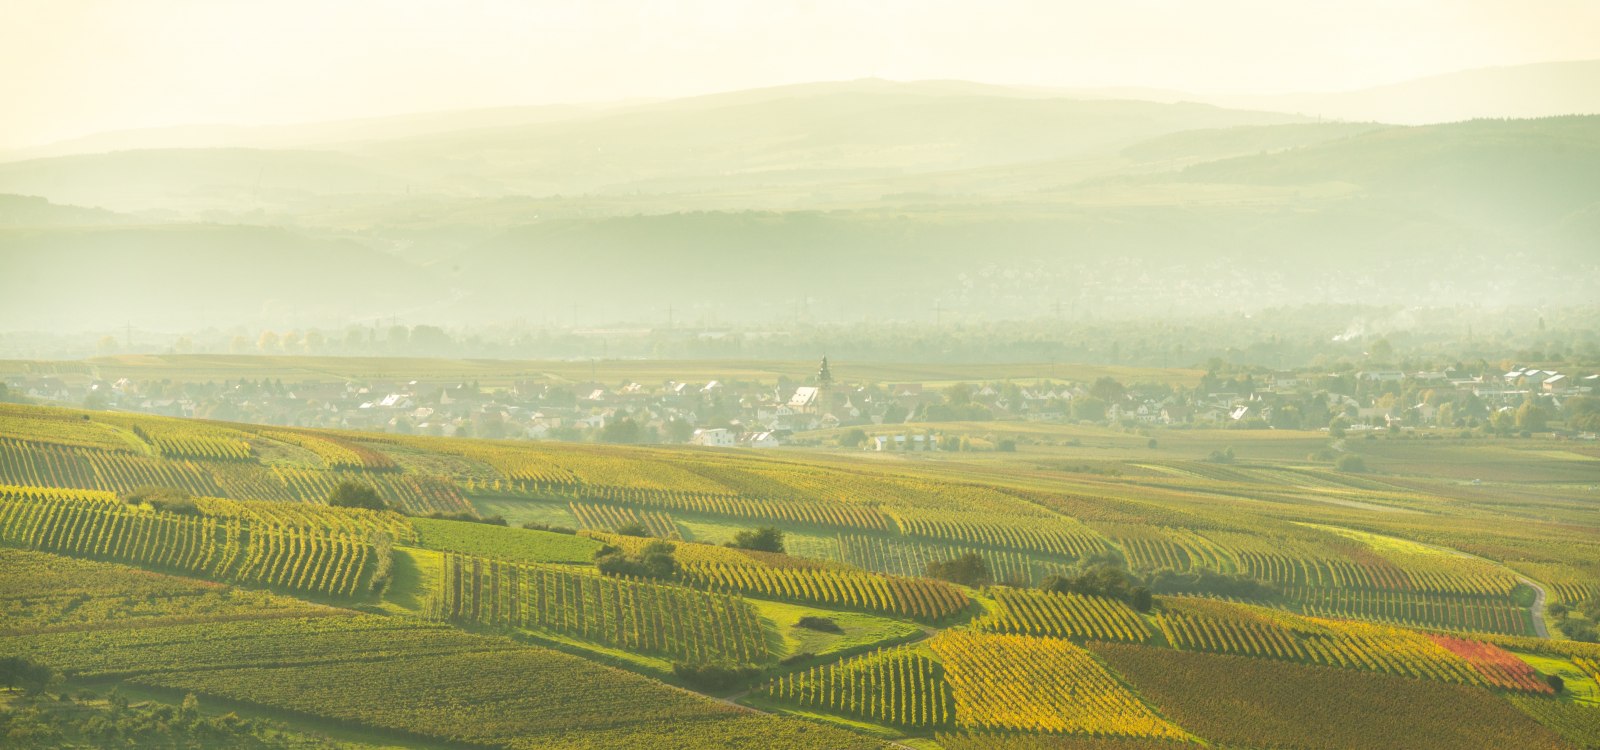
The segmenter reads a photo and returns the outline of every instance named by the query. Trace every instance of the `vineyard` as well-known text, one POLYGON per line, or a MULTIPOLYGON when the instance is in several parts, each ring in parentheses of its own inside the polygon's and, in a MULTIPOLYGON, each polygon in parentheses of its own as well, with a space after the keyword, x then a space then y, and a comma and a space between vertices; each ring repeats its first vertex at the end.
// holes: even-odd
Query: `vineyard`
POLYGON ((1068 732, 1104 736, 1183 738, 1186 734, 1154 713, 1103 668, 1088 651, 1063 640, 1014 635, 980 635, 951 630, 943 632, 929 643, 943 664, 953 692, 957 725, 979 729, 1007 729, 1055 733, 1068 732))
POLYGON ((698 587, 749 594, 753 596, 836 606, 928 621, 942 620, 962 610, 968 601, 965 595, 949 584, 923 578, 908 578, 829 570, 775 568, 761 566, 701 563, 684 565, 681 574, 684 580, 698 587))
POLYGON ((1430 635, 1432 640, 1448 651, 1465 660, 1482 675, 1489 686, 1540 694, 1552 694, 1554 691, 1527 662, 1492 644, 1441 635, 1430 635))
POLYGON ((148 443, 161 455, 168 457, 220 460, 247 460, 253 457, 253 450, 243 434, 230 430, 186 425, 178 426, 165 422, 136 422, 129 427, 136 435, 148 443))
POLYGON ((397 468, 393 461, 378 451, 369 449, 354 442, 336 439, 325 434, 283 430, 264 430, 259 433, 268 438, 300 447, 317 455, 327 469, 335 469, 383 471, 397 468))
POLYGON ((753 715, 647 679, 561 653, 462 632, 443 623, 427 623, 410 618, 343 615, 312 618, 284 618, 157 627, 0 636, 0 653, 25 655, 45 661, 70 674, 180 690, 455 743, 523 748, 610 747, 764 747, 769 742, 802 750, 864 750, 877 744, 843 731, 775 717, 753 715))
POLYGON ((1023 552, 894 538, 877 535, 840 534, 835 537, 837 543, 816 551, 827 558, 868 570, 903 576, 923 576, 930 563, 949 560, 969 553, 976 554, 984 559, 991 574, 997 581, 1027 585, 1035 584, 1054 573, 1062 572, 1070 568, 1071 560, 1023 552))
POLYGON ((668 539, 681 538, 678 528, 669 515, 662 512, 639 511, 623 506, 616 506, 592 503, 573 503, 569 505, 581 528, 588 530, 613 531, 632 525, 644 529, 652 536, 668 539))
POLYGON ((1305 613, 1317 616, 1374 620, 1416 627, 1435 627, 1472 632, 1518 635, 1533 632, 1528 609, 1513 605, 1508 600, 1349 589, 1295 587, 1285 590, 1286 598, 1299 604, 1305 613))
POLYGON ((737 598, 675 586, 621 579, 552 566, 517 564, 450 554, 441 557, 440 588, 428 609, 437 617, 504 627, 548 630, 640 653, 657 654, 692 663, 754 663, 768 660, 762 625, 752 607, 737 598))
POLYGON ((105 562, 67 558, 47 553, 0 547, 0 635, 69 631, 81 627, 110 628, 145 628, 159 625, 230 621, 245 618, 307 617, 329 614, 335 610, 267 592, 242 590, 207 581, 157 574, 105 562))
POLYGON ((1226 746, 1263 747, 1363 748, 1400 747, 1422 750, 1456 750, 1462 748, 1536 748, 1550 750, 1567 747, 1558 736, 1486 689, 1377 674, 1211 654, 1181 652, 1121 644, 1091 644, 1091 648, 1159 710, 1191 732, 1226 746))
POLYGON ((875 652, 778 678, 760 689, 760 694, 807 709, 827 711, 890 725, 921 728, 943 726, 950 722, 954 710, 952 697, 939 662, 909 646, 875 652))
POLYGON ((1569 607, 1571 626, 1600 590, 1600 547, 1576 502, 1547 487, 1483 489, 1393 476, 1346 477, 1301 465, 1100 459, 1066 470, 1044 442, 1017 452, 856 459, 823 449, 735 452, 364 434, 0 405, 0 655, 29 654, 79 679, 184 691, 472 747, 871 747, 880 739, 958 750, 1159 750, 1189 747, 1585 747, 1595 739, 1600 646, 1535 636, 1536 587, 1569 607), (1104 596, 1033 589, 1051 575, 1107 572, 1162 594, 1138 612, 1114 588, 1104 596), (394 512, 328 507, 328 495, 344 480, 371 486, 394 512), (970 554, 985 562, 987 576, 965 587, 927 577, 930 566, 970 554), (715 544, 768 524, 784 531, 782 553, 715 544), (654 677, 778 714, 762 715, 659 684, 654 677), (1541 493, 1536 505, 1496 499, 1502 493, 1541 493))
POLYGON ((1416 631, 1351 621, 1304 618, 1276 611, 1201 600, 1168 600, 1156 621, 1170 644, 1180 649, 1276 659, 1379 672, 1431 680, 1481 686, 1491 683, 1463 658, 1416 631))
POLYGON ((976 623, 975 627, 990 632, 1089 640, 1143 642, 1150 638, 1150 631, 1136 612, 1120 601, 1109 598, 1068 593, 1043 592, 1002 587, 989 590, 999 609, 976 623))
POLYGON ((127 506, 106 493, 0 486, 0 544, 187 572, 217 580, 232 581, 342 597, 358 596, 369 588, 381 564, 372 544, 363 539, 240 517, 189 516, 127 506))

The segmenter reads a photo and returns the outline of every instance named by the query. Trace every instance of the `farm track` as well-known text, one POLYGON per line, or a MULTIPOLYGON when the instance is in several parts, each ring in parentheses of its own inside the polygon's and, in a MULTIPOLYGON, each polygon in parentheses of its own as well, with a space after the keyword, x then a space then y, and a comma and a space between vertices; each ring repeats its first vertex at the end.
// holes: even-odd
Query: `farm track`
POLYGON ((1546 639, 1550 638, 1544 617, 1547 595, 1546 589, 1540 584, 1526 577, 1519 577, 1520 581, 1534 589, 1536 593, 1534 602, 1530 606, 1530 613, 1534 629, 1537 637, 1546 639))

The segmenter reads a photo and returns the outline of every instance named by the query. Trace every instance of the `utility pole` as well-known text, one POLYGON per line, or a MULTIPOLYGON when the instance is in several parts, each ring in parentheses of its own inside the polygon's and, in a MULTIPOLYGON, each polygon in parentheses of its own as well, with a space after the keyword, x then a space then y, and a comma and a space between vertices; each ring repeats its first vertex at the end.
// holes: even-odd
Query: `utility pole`
POLYGON ((936 327, 940 327, 942 324, 942 313, 944 310, 941 305, 936 303, 934 310, 936 318, 936 327))

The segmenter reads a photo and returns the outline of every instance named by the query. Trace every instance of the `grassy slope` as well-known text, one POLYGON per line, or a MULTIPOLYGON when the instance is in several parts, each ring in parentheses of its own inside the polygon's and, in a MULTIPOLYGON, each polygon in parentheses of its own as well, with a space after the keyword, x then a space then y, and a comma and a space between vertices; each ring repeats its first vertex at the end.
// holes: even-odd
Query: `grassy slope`
POLYGON ((515 562, 588 564, 602 544, 592 539, 573 535, 478 523, 420 518, 413 518, 412 523, 418 532, 418 544, 423 547, 515 562))

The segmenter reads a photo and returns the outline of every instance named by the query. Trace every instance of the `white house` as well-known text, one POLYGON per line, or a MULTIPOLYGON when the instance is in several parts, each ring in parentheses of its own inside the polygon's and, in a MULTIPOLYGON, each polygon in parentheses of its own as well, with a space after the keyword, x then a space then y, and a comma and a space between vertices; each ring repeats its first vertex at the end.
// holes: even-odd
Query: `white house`
POLYGON ((745 440, 745 445, 752 448, 774 448, 779 447, 780 443, 773 431, 764 431, 749 434, 745 440))
POLYGON ((692 444, 709 447, 731 447, 736 445, 737 437, 732 431, 725 428, 706 428, 695 430, 690 440, 692 444))

